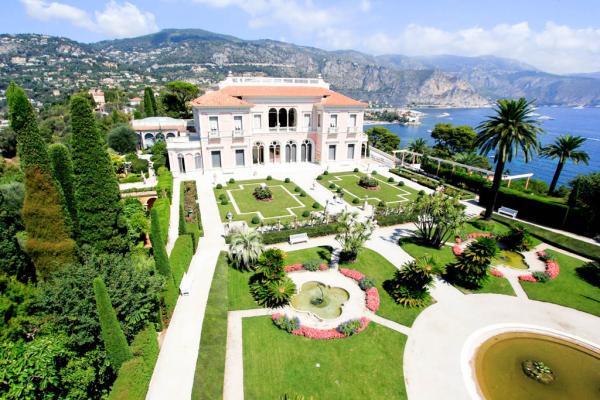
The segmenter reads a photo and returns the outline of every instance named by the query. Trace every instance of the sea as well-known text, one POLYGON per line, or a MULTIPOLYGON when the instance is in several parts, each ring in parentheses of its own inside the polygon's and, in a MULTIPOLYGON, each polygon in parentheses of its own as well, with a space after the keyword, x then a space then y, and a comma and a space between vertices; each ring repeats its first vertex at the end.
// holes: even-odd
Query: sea
MULTIPOLYGON (((567 162, 559 179, 559 185, 566 185, 579 174, 587 174, 593 172, 600 172, 600 108, 596 107, 581 108, 561 107, 540 107, 535 110, 536 118, 540 118, 541 127, 545 131, 540 137, 540 141, 543 145, 554 142, 558 136, 566 134, 581 136, 587 139, 581 148, 590 155, 589 165, 567 162)), ((493 114, 493 109, 489 108, 451 109, 433 108, 415 109, 425 114, 421 117, 421 125, 409 126, 397 124, 389 124, 383 125, 401 138, 401 148, 407 147, 411 141, 417 138, 425 138, 430 146, 436 144, 431 137, 431 132, 437 123, 450 123, 456 125, 469 125, 475 128, 489 116, 493 114)), ((558 160, 544 159, 537 155, 526 164, 520 153, 519 157, 515 159, 505 167, 505 171, 513 175, 524 173, 534 173, 533 178, 545 181, 549 184, 553 176, 558 160)), ((489 154, 490 162, 493 165, 493 154, 489 154)), ((365 129, 374 125, 365 125, 365 129)))

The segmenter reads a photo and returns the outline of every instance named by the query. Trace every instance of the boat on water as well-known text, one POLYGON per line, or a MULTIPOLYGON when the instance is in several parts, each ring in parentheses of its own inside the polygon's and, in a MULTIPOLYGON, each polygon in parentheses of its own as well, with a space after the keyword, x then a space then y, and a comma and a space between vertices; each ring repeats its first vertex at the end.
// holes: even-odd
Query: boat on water
POLYGON ((450 115, 450 113, 445 112, 437 115, 438 118, 449 117, 450 115))
POLYGON ((578 106, 573 107, 573 109, 582 109, 586 108, 582 105, 578 105, 578 106))

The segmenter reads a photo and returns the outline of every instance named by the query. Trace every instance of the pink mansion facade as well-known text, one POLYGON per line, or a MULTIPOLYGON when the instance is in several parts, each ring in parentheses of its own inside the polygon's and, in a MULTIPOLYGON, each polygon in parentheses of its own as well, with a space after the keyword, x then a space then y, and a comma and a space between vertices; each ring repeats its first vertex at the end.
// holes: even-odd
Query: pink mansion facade
POLYGON ((365 103, 355 100, 329 89, 329 85, 320 78, 290 78, 236 77, 230 76, 218 84, 218 90, 208 92, 191 102, 196 133, 167 139, 167 146, 171 168, 175 174, 195 171, 232 170, 260 166, 309 162, 326 166, 333 163, 351 163, 365 156, 367 149, 367 138, 362 129, 365 103))

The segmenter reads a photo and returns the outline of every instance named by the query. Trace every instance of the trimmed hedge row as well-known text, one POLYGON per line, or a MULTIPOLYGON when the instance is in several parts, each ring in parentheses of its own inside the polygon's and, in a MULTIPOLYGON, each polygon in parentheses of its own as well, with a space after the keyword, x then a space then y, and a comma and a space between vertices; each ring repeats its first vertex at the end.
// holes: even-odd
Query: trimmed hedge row
POLYGON ((318 237, 336 234, 340 225, 336 223, 332 224, 326 224, 315 226, 311 226, 264 233, 262 235, 263 243, 267 245, 272 244, 286 242, 289 240, 289 236, 295 234, 306 233, 310 237, 318 237))
POLYGON ((171 172, 165 167, 159 167, 157 174, 157 184, 156 188, 159 198, 167 197, 170 201, 172 199, 173 183, 173 177, 171 172))
POLYGON ((185 233, 192 235, 194 249, 196 248, 200 237, 203 237, 203 230, 198 203, 196 185, 195 181, 185 181, 181 183, 180 192, 180 201, 181 205, 180 214, 180 221, 183 220, 184 222, 185 233), (192 215, 188 219, 186 210, 192 208, 192 215))
POLYGON ((136 335, 130 347, 133 354, 134 358, 125 362, 119 371, 116 379, 108 396, 108 400, 141 400, 145 399, 155 364, 157 360, 159 352, 158 342, 156 332, 152 326, 149 326, 136 335))
MULTIPOLYGON (((421 175, 417 173, 404 169, 390 169, 389 171, 392 173, 410 180, 429 188, 435 190, 441 183, 439 180, 421 175)), ((475 194, 471 192, 465 190, 445 183, 445 193, 458 198, 463 199, 470 199, 475 198, 475 194)))
MULTIPOLYGON (((518 221, 526 227, 531 235, 547 243, 560 248, 594 260, 600 261, 600 247, 596 245, 567 236, 551 231, 524 222, 518 221)), ((516 223, 514 220, 497 214, 493 214, 492 219, 493 219, 508 226, 511 226, 516 223)))
POLYGON ((169 261, 174 281, 176 287, 178 287, 181 282, 183 275, 187 271, 192 259, 194 252, 194 247, 192 238, 190 234, 185 234, 178 237, 170 254, 169 261))
POLYGON ((445 167, 440 167, 439 171, 438 173, 437 164, 426 163, 422 163, 421 167, 424 171, 437 176, 454 185, 468 189, 477 193, 479 192, 481 188, 489 186, 491 184, 486 179, 476 174, 469 174, 458 170, 452 171, 452 169, 445 167))
POLYGON ((388 215, 376 215, 375 218, 379 227, 386 226, 397 225, 406 223, 411 222, 407 215, 403 214, 392 214, 388 215))
POLYGON ((157 216, 161 229, 161 238, 164 243, 166 243, 168 239, 168 235, 170 220, 170 204, 168 199, 164 198, 158 198, 154 203, 152 207, 151 213, 156 212, 157 216))

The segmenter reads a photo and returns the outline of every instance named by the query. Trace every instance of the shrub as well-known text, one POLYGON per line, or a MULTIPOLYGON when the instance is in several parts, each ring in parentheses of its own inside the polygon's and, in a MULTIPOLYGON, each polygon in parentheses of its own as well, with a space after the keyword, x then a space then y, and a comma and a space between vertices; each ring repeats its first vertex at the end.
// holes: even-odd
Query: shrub
POLYGON ((397 186, 401 186, 399 187, 405 186, 405 182, 403 181, 399 181, 397 185, 397 186))
POLYGON ((318 175, 316 178, 316 180, 320 181, 321 179, 322 181, 323 177, 322 175, 318 175))
POLYGON ((360 330, 362 326, 361 322, 358 320, 350 320, 340 324, 336 329, 338 332, 346 336, 351 336, 357 334, 360 330))
POLYGON ((418 192, 419 197, 420 196, 421 196, 425 195, 425 191, 421 190, 418 192))
POLYGON ((285 183, 290 183, 290 178, 287 178, 287 176, 284 180, 285 183))
POLYGON ((310 212, 307 210, 306 210, 302 212, 302 217, 306 218, 310 216, 310 212))
POLYGON ((122 330, 113 307, 104 282, 101 277, 96 277, 93 282, 97 309, 101 330, 101 334, 105 349, 113 371, 118 371, 124 361, 132 358, 132 354, 130 350, 125 336, 122 330))
POLYGON ((328 175, 329 174, 328 170, 325 170, 323 173, 323 175, 328 175))
POLYGON ((187 271, 192 259, 194 252, 194 247, 191 235, 185 234, 178 237, 169 256, 169 261, 175 285, 178 286, 181 282, 183 275, 187 271))
POLYGON ((157 174, 157 184, 156 189, 159 197, 166 197, 170 200, 172 198, 173 182, 173 177, 171 172, 165 167, 159 167, 157 174))
POLYGON ((363 290, 366 290, 371 288, 375 286, 375 281, 371 278, 365 276, 361 279, 360 279, 358 283, 360 288, 363 290))
POLYGON ((320 208, 320 204, 318 202, 314 202, 312 206, 313 209, 318 209, 320 208))
POLYGON ((227 195, 225 193, 221 193, 221 195, 220 193, 218 197, 220 201, 221 200, 227 199, 227 195))
POLYGON ((273 179, 271 175, 268 175, 266 179, 268 181, 272 180, 273 179))
POLYGON ((360 202, 359 198, 357 198, 355 197, 352 201, 353 204, 359 204, 360 202))
POLYGON ((230 184, 234 184, 235 183, 235 179, 234 178, 230 178, 228 182, 230 184))
POLYGON ((259 186, 254 189, 253 193, 254 197, 258 200, 265 200, 272 199, 272 193, 270 189, 266 186, 259 186))
POLYGON ((302 190, 299 186, 295 186, 294 191, 295 192, 301 192, 302 190))
POLYGON ((457 256, 457 261, 448 265, 445 277, 448 281, 469 289, 476 289, 481 288, 488 278, 488 269, 492 260, 498 253, 498 249, 495 239, 488 237, 479 237, 476 241, 470 244, 461 254, 457 256))
POLYGON ((216 186, 216 189, 222 189, 223 187, 224 186, 220 183, 219 182, 216 186))
POLYGON ((300 322, 298 317, 289 318, 285 315, 275 314, 271 317, 273 322, 278 328, 290 333, 300 328, 300 322))
POLYGON ((501 241, 506 245, 508 249, 512 250, 521 251, 525 251, 529 250, 532 246, 532 242, 531 238, 527 229, 524 225, 520 224, 516 224, 511 227, 509 232, 502 236, 501 241))
POLYGON ((340 194, 343 193, 343 189, 340 187, 339 186, 336 190, 336 193, 340 194))
POLYGON ((303 266, 305 270, 310 271, 316 271, 320 269, 321 261, 319 260, 313 259, 315 260, 310 260, 304 263, 303 266))
POLYGON ((296 291, 296 287, 293 281, 289 278, 285 277, 278 279, 265 279, 264 274, 262 279, 255 281, 250 284, 250 291, 254 298, 260 305, 268 307, 280 307, 288 304, 291 297, 296 291))
POLYGON ((220 203, 222 204, 220 205, 228 205, 229 203, 228 199, 225 196, 224 198, 222 198, 220 203))
POLYGON ((393 213, 395 214, 384 215, 376 214, 375 219, 379 227, 388 226, 402 224, 412 221, 409 215, 405 213, 399 214, 393 213))
POLYGON ((393 279, 384 282, 383 287, 397 303, 410 307, 419 307, 428 303, 430 299, 429 287, 433 285, 433 276, 443 272, 443 267, 438 267, 433 257, 425 256, 406 263, 400 269, 395 272, 393 279))
POLYGON ((300 193, 300 197, 306 197, 307 196, 306 192, 302 191, 300 193))
POLYGON ((478 219, 471 222, 471 224, 476 228, 482 230, 486 232, 492 232, 494 229, 494 225, 493 221, 486 220, 482 219, 478 219))
POLYGON ((379 186, 379 182, 375 179, 371 177, 367 176, 362 176, 359 180, 358 184, 362 187, 367 188, 375 188, 379 186))
POLYGON ((380 207, 385 207, 386 205, 384 201, 380 201, 377 206, 380 207))
POLYGON ((336 187, 337 186, 333 183, 332 183, 328 185, 329 189, 335 189, 336 187))
POLYGON ((156 207, 153 207, 151 213, 151 219, 150 238, 152 245, 153 255, 155 262, 156 270, 167 279, 172 279, 169 262, 165 248, 165 244, 163 240, 162 229, 161 224, 156 207))
POLYGON ((541 283, 545 283, 550 280, 550 277, 547 272, 543 271, 535 271, 537 272, 533 272, 532 275, 536 280, 536 281, 541 283))
POLYGON ((359 169, 358 168, 354 168, 353 172, 357 173, 358 171, 359 173, 359 169))
POLYGON ((387 181, 390 183, 393 183, 395 181, 393 177, 389 177, 387 181))
POLYGON ((258 215, 254 215, 251 220, 251 223, 256 225, 260 223, 261 221, 260 217, 258 215))
POLYGON ((378 174, 376 170, 375 170, 370 173, 374 176, 378 174))

